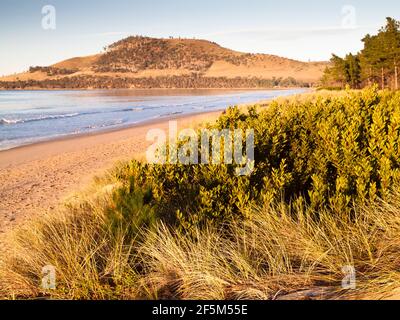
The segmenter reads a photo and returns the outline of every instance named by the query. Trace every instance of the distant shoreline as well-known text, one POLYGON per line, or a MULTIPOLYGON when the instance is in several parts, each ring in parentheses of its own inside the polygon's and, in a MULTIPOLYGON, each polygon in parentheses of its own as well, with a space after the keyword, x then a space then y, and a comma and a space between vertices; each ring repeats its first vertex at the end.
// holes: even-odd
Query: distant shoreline
MULTIPOLYGON (((163 115, 154 118, 149 118, 134 122, 122 123, 118 125, 80 132, 60 134, 56 136, 48 136, 38 137, 32 141, 6 146, 0 149, 0 163, 2 153, 8 151, 22 148, 33 145, 46 143, 52 141, 59 141, 71 139, 78 139, 85 136, 92 136, 110 132, 114 132, 147 125, 156 124, 163 121, 168 121, 172 119, 178 119, 216 112, 220 112, 226 109, 229 105, 229 104, 216 108, 190 111, 179 113, 174 113, 163 115)), ((254 89, 250 90, 240 89, 235 90, 233 89, 176 89, 172 90, 168 89, 156 89, 154 88, 150 90, 146 89, 125 89, 93 90, 98 92, 105 91, 119 91, 123 92, 130 91, 134 91, 146 95, 149 93, 156 95, 163 95, 167 92, 172 93, 172 95, 189 96, 195 92, 199 93, 204 91, 205 94, 214 93, 220 94, 229 93, 239 93, 251 91, 265 91, 261 89, 254 89)), ((264 104, 274 99, 273 98, 269 99, 256 100, 248 103, 239 101, 234 105, 245 106, 259 104, 264 104)), ((55 92, 59 90, 39 90, 42 92, 55 92)), ((285 91, 291 89, 279 89, 267 90, 270 91, 277 91, 281 90, 285 91)), ((71 92, 86 92, 86 90, 71 90, 71 92)), ((66 90, 60 90, 60 92, 69 92, 66 90)), ((27 89, 20 92, 29 92, 27 89)), ((304 90, 305 94, 308 90, 304 90)), ((35 93, 39 91, 31 91, 35 93)), ((9 91, 12 92, 19 92, 17 91, 9 91)))
MULTIPOLYGON (((89 132, 85 132, 50 138, 2 150, 0 150, 0 170, 6 167, 17 159, 12 155, 15 153, 25 153, 24 150, 28 150, 30 154, 34 155, 37 151, 33 150, 37 147, 41 147, 54 146, 55 144, 65 142, 67 145, 69 142, 78 141, 85 138, 92 139, 96 139, 96 137, 111 136, 116 133, 128 133, 133 130, 140 130, 141 128, 152 127, 162 124, 168 123, 169 121, 176 120, 181 122, 185 122, 200 118, 209 119, 211 116, 211 119, 216 118, 215 115, 220 115, 229 107, 227 106, 217 110, 207 110, 190 113, 166 116, 161 118, 145 120, 141 122, 132 124, 128 124, 112 128, 108 128, 97 131, 89 132)), ((236 105, 241 108, 253 105, 265 105, 274 99, 267 99, 248 103, 240 104, 236 105)), ((131 90, 129 89, 114 89, 117 90, 131 90)), ((140 90, 148 90, 146 89, 137 89, 140 90)))
POLYGON ((13 147, 6 149, 0 150, 0 170, 2 167, 2 155, 5 153, 38 145, 45 145, 49 143, 54 143, 64 141, 74 140, 78 140, 84 137, 91 137, 100 136, 105 134, 109 134, 120 131, 128 131, 132 129, 150 126, 151 125, 155 125, 174 120, 178 120, 188 118, 217 113, 221 113, 225 110, 223 109, 219 110, 211 111, 202 111, 191 113, 172 115, 155 119, 150 119, 137 123, 122 125, 117 127, 111 128, 106 128, 98 131, 75 133, 77 134, 67 134, 67 135, 50 138, 46 138, 43 140, 21 145, 13 147))
POLYGON ((177 88, 179 87, 173 88, 158 87, 148 88, 43 88, 35 87, 27 89, 26 88, 22 89, 18 88, 16 89, 12 89, 0 88, 0 92, 5 91, 12 91, 16 92, 23 91, 99 91, 103 90, 107 91, 118 90, 138 90, 136 91, 145 90, 165 90, 165 91, 169 90, 173 91, 184 90, 189 90, 193 91, 198 90, 204 90, 227 91, 252 91, 275 90, 287 90, 304 89, 308 89, 312 90, 312 87, 303 87, 295 86, 293 87, 251 87, 245 88, 241 87, 235 88, 228 87, 224 88, 219 87, 213 88, 203 87, 205 88, 177 88))

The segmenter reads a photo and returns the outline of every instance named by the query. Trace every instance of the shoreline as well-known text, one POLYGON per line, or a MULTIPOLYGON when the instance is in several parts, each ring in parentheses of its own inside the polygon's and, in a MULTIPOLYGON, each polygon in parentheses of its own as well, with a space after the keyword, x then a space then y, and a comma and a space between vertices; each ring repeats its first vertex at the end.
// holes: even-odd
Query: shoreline
POLYGON ((77 139, 84 137, 91 136, 101 135, 106 133, 110 133, 114 132, 127 130, 133 128, 137 128, 154 124, 170 121, 176 119, 180 119, 188 117, 211 113, 220 112, 224 111, 226 108, 210 111, 202 111, 190 113, 182 114, 171 115, 154 119, 150 119, 146 120, 136 123, 127 124, 112 128, 106 128, 95 131, 87 132, 82 132, 74 134, 68 134, 62 135, 55 137, 46 138, 30 143, 24 144, 9 148, 5 149, 0 149, 0 170, 2 166, 1 163, 2 154, 11 151, 29 147, 32 146, 44 144, 52 142, 77 139))
MULTIPOLYGON (((169 90, 173 91, 186 90, 190 91, 191 90, 195 91, 196 90, 205 90, 228 91, 247 91, 280 90, 308 89, 312 90, 316 88, 312 87, 256 87, 243 88, 245 87, 235 88, 183 88, 158 88, 154 87, 148 88, 44 88, 14 89, 6 89, 0 86, 0 92, 5 91, 15 92, 26 91, 100 91, 105 90, 103 91, 122 90, 155 90, 153 91, 160 90, 169 90)), ((0 84, 2 82, 0 79, 0 84)))
POLYGON ((224 110, 208 112, 171 117, 123 129, 81 136, 69 137, 59 140, 46 141, 0 152, 0 179, 2 183, 0 190, 0 253, 2 252, 3 238, 18 225, 57 209, 63 206, 66 199, 73 199, 74 195, 88 187, 96 176, 101 176, 114 167, 118 162, 141 158, 152 142, 146 141, 147 130, 157 128, 168 131, 168 121, 177 120, 179 129, 193 127, 199 124, 215 120, 224 110))
MULTIPOLYGON (((197 111, 179 114, 162 116, 158 118, 153 118, 134 123, 120 125, 115 127, 108 128, 104 128, 97 130, 85 132, 63 134, 58 136, 51 137, 47 137, 34 141, 10 147, 4 149, 0 149, 0 170, 2 166, 1 163, 2 154, 12 150, 16 150, 30 146, 42 144, 54 141, 61 141, 69 139, 79 138, 85 136, 97 135, 109 132, 113 132, 146 125, 164 121, 168 121, 171 119, 177 119, 194 116, 202 114, 218 112, 224 111, 227 107, 228 106, 217 108, 213 110, 209 110, 197 111)), ((255 101, 256 102, 238 104, 237 107, 244 107, 257 104, 265 104, 274 99, 265 99, 267 100, 255 101)), ((173 89, 179 91, 202 90, 206 91, 215 90, 213 89, 173 89)), ((139 91, 141 90, 148 91, 147 89, 108 89, 111 90, 135 90, 139 91)), ((220 89, 221 92, 229 92, 229 90, 224 89, 220 89)), ((265 89, 254 89, 254 91, 262 91, 265 89)), ((239 90, 230 90, 236 92, 242 92, 239 90)), ((153 91, 163 90, 154 88, 153 91)), ((272 89, 278 91, 283 89, 272 89)), ((167 91, 172 91, 169 89, 164 89, 167 91)), ((313 91, 311 89, 304 92, 313 91)), ((23 91, 32 91, 30 90, 20 90, 23 91)), ((304 88, 296 88, 300 90, 304 88)), ((84 90, 76 90, 80 92, 84 90)), ((241 90, 245 92, 249 90, 241 90)), ((39 90, 42 91, 49 91, 47 90, 39 90)), ((102 92, 102 89, 98 90, 102 92)))
POLYGON ((48 155, 52 155, 59 152, 61 146, 65 147, 64 152, 74 151, 78 148, 91 146, 101 141, 125 137, 129 137, 134 131, 140 131, 156 127, 163 127, 170 121, 178 120, 178 123, 195 122, 204 118, 213 117, 222 113, 226 108, 219 110, 169 116, 164 118, 147 120, 140 123, 132 124, 116 128, 105 129, 100 131, 83 133, 58 137, 19 146, 4 150, 0 150, 0 171, 17 165, 23 162, 40 159, 48 155))

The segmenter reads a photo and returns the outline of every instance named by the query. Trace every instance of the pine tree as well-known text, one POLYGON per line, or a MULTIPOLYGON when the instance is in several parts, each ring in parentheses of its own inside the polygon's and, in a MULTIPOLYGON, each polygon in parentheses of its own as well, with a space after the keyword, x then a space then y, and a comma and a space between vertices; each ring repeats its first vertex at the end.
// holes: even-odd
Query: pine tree
POLYGON ((351 54, 349 54, 343 59, 333 54, 331 60, 331 67, 326 69, 323 81, 325 85, 339 86, 343 89, 346 85, 350 85, 353 88, 359 88, 361 83, 361 73, 360 60, 358 56, 351 54))
POLYGON ((331 67, 327 68, 324 75, 323 80, 323 85, 335 85, 339 84, 342 89, 345 85, 349 85, 353 88, 358 88, 362 85, 371 85, 379 82, 382 89, 386 88, 388 84, 392 83, 391 87, 396 90, 399 90, 398 69, 400 65, 400 22, 392 18, 387 18, 386 25, 380 29, 376 35, 367 34, 363 39, 364 47, 361 52, 356 55, 350 53, 343 59, 335 55, 332 56, 331 63, 331 67))
POLYGON ((344 59, 334 54, 332 54, 332 58, 330 59, 331 65, 331 66, 326 68, 322 81, 325 86, 339 86, 340 88, 344 88, 346 84, 346 80, 345 63, 344 59))
POLYGON ((380 35, 383 39, 384 47, 382 51, 386 54, 386 59, 385 63, 388 70, 393 70, 392 72, 394 80, 394 87, 397 91, 398 87, 398 64, 400 60, 400 23, 392 18, 387 18, 387 23, 386 27, 385 27, 380 30, 380 35))
POLYGON ((344 67, 346 78, 346 82, 353 88, 359 88, 361 81, 361 72, 360 61, 359 57, 354 55, 350 53, 346 57, 344 63, 344 67))

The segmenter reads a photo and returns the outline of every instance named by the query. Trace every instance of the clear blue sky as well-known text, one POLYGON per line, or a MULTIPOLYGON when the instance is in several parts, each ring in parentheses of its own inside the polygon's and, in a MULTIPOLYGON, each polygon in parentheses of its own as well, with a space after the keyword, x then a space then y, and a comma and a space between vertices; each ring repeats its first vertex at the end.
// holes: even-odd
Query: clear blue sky
POLYGON ((361 0, 228 0, 46 0, 0 0, 0 75, 22 71, 33 65, 48 65, 70 57, 97 53, 106 45, 124 37, 137 34, 159 37, 175 36, 203 38, 217 42, 226 47, 246 52, 255 52, 275 54, 304 61, 313 60, 328 60, 332 52, 342 55, 349 51, 356 52, 361 49, 361 38, 367 33, 373 33, 385 23, 385 17, 390 16, 400 20, 400 0, 383 0, 377 1, 361 0), (43 5, 53 5, 56 10, 56 30, 46 30, 42 28, 42 9, 43 5), (345 8, 350 5, 354 10, 345 8))

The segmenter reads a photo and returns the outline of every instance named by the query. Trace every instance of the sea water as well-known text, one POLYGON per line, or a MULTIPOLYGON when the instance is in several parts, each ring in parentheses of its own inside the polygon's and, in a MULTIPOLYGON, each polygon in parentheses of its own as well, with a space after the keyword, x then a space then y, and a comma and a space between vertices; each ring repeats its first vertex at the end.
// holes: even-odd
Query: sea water
POLYGON ((156 119, 172 117, 179 115, 221 110, 233 105, 251 103, 305 92, 307 89, 292 89, 288 90, 260 90, 238 91, 204 90, 104 90, 82 91, 0 91, 0 151, 24 145, 71 135, 82 134, 120 128, 142 123, 156 119))

